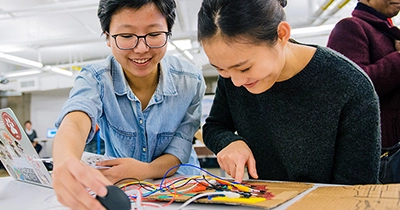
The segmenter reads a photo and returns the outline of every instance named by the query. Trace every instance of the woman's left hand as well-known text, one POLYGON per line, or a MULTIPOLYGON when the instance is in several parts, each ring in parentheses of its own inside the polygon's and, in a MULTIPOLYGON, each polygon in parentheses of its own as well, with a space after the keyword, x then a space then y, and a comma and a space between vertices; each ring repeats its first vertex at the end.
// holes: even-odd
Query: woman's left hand
POLYGON ((150 171, 146 168, 150 166, 149 165, 148 163, 142 162, 132 158, 118 158, 110 160, 100 161, 95 164, 98 166, 109 166, 112 168, 106 169, 100 169, 104 176, 109 179, 112 183, 114 183, 124 178, 135 178, 139 180, 143 180, 147 178, 149 176, 146 172, 150 171))

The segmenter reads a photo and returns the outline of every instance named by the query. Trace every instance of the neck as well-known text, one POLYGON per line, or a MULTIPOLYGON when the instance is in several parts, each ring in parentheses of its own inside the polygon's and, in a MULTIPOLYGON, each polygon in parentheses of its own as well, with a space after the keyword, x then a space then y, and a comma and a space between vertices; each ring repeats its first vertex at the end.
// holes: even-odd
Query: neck
POLYGON ((126 77, 129 85, 131 87, 132 91, 139 91, 153 89, 158 85, 159 75, 159 70, 157 69, 158 70, 154 71, 150 74, 144 77, 137 77, 133 75, 127 75, 125 74, 126 77))
POLYGON ((281 73, 277 81, 284 81, 290 79, 304 69, 307 64, 309 63, 313 56, 316 50, 316 48, 311 47, 294 43, 288 42, 287 47, 285 50, 285 64, 281 73))

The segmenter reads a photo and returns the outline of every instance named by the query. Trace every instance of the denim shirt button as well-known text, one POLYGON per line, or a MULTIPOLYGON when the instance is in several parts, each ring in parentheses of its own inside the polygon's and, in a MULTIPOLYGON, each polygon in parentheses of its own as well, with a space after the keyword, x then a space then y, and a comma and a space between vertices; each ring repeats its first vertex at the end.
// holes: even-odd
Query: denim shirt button
POLYGON ((144 146, 142 150, 144 151, 142 152, 146 152, 146 148, 144 146))
POLYGON ((142 124, 143 122, 143 120, 139 120, 139 123, 142 124))

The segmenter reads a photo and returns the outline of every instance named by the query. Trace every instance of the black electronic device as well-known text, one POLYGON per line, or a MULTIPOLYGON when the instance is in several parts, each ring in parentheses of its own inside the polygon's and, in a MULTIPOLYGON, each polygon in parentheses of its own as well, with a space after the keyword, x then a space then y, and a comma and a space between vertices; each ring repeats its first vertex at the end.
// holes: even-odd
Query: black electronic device
POLYGON ((103 197, 97 195, 96 198, 107 210, 129 210, 131 209, 131 205, 130 200, 123 190, 114 185, 105 186, 107 187, 107 195, 103 197))

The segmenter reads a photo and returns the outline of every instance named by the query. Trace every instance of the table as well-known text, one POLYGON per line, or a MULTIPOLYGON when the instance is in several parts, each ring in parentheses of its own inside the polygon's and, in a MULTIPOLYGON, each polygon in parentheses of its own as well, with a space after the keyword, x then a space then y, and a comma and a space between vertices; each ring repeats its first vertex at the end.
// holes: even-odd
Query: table
MULTIPOLYGON (((32 210, 65 210, 69 209, 60 204, 57 200, 53 190, 49 188, 44 187, 22 182, 14 180, 10 177, 2 177, 0 180, 0 209, 8 209, 23 210, 27 209, 32 210)), ((239 206, 206 204, 197 204, 193 203, 184 208, 184 210, 202 210, 206 209, 221 210, 257 210, 257 208, 239 206)), ((302 193, 293 199, 274 209, 275 210, 281 210, 285 209, 303 196, 317 187, 316 185, 314 187, 302 193)), ((182 203, 174 203, 162 209, 165 210, 176 210, 182 203)), ((143 210, 151 210, 160 209, 160 208, 145 207, 143 210)))

